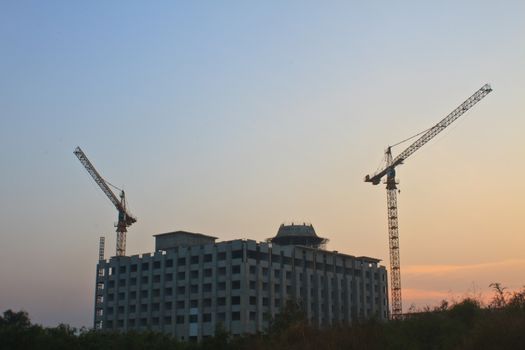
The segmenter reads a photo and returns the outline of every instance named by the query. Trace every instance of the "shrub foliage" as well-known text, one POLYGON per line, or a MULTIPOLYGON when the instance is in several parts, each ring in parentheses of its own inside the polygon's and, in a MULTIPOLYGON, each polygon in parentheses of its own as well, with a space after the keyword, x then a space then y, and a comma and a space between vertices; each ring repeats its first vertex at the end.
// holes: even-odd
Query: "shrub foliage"
POLYGON ((365 350, 386 349, 401 349, 405 350, 418 349, 525 349, 525 288, 518 292, 510 293, 498 283, 491 284, 495 294, 488 306, 483 306, 481 302, 472 298, 466 298, 461 301, 450 304, 445 300, 436 308, 427 307, 423 310, 405 315, 402 319, 385 322, 374 320, 355 322, 350 325, 341 324, 326 328, 319 328, 309 325, 300 305, 294 302, 289 302, 283 311, 273 320, 267 332, 234 338, 219 326, 214 337, 208 338, 199 343, 181 342, 166 334, 150 332, 113 332, 76 329, 64 324, 54 327, 45 327, 31 323, 29 316, 25 311, 6 310, 0 318, 0 350, 35 349, 116 349, 137 350, 142 349, 205 350, 282 350, 361 349, 365 350))

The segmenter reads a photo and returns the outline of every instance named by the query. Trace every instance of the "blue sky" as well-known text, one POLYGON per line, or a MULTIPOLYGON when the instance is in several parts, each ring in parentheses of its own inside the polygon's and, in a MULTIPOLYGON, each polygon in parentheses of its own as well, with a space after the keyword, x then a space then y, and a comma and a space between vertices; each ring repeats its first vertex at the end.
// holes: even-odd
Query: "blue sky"
MULTIPOLYGON (((209 233, 224 239, 245 238, 260 240, 273 235, 282 221, 311 221, 321 235, 331 237, 331 249, 388 259, 384 189, 363 184, 361 178, 379 165, 384 147, 432 126, 487 81, 493 84, 494 92, 418 153, 397 172, 401 179, 400 218, 402 266, 419 271, 421 266, 504 266, 524 260, 521 218, 525 188, 518 178, 524 169, 523 113, 525 44, 524 4, 520 1, 408 2, 299 1, 237 2, 127 2, 5 1, 0 6, 0 159, 2 178, 0 185, 0 276, 4 282, 0 288, 0 309, 26 308, 37 322, 52 325, 62 321, 78 326, 91 324, 93 283, 99 235, 106 234, 110 253, 114 250, 115 210, 73 156, 72 151, 79 144, 106 179, 126 189, 130 208, 140 220, 128 232, 128 253, 135 254, 153 250, 152 234, 178 229, 209 233)), ((482 289, 503 273, 487 276, 464 267, 455 281, 407 276, 405 286, 413 290, 411 303, 435 302, 429 295, 466 292, 475 283, 482 289)), ((516 289, 525 282, 511 273, 501 282, 516 289)))

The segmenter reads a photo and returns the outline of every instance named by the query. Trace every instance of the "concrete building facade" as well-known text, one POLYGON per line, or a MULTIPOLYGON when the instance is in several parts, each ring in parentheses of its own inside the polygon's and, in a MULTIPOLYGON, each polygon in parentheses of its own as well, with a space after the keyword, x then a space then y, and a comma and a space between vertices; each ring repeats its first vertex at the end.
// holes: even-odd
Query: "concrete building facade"
POLYGON ((380 260, 368 257, 358 257, 303 245, 281 245, 270 242, 258 242, 251 240, 237 240, 216 242, 216 237, 179 231, 156 236, 156 253, 112 258, 99 261, 97 268, 94 325, 98 329, 128 331, 148 329, 170 333, 182 340, 199 340, 214 334, 218 322, 234 335, 264 331, 273 317, 278 314, 288 300, 295 300, 302 305, 310 322, 321 327, 373 317, 384 320, 388 319, 387 274, 386 269, 378 264, 380 260))

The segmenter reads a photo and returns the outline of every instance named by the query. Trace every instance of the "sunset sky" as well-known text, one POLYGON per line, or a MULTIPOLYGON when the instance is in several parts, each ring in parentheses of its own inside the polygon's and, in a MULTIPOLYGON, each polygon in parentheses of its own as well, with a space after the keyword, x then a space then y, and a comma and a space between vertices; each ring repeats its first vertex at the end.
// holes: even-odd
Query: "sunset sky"
MULTIPOLYGON (((259 1, 155 1, 4 1, 0 2, 0 309, 26 309, 34 321, 52 326, 62 322, 77 326, 92 326, 98 236, 107 236, 106 256, 114 253, 116 211, 72 153, 79 144, 105 179, 126 190, 129 208, 139 221, 128 231, 127 254, 151 252, 154 248, 153 234, 179 229, 210 234, 225 240, 247 238, 260 241, 274 235, 282 222, 311 222, 319 235, 330 239, 328 250, 380 258, 388 266, 386 195, 384 186, 370 186, 362 178, 377 169, 386 147, 432 126, 487 82, 494 91, 398 168, 401 265, 404 310, 471 295, 490 296, 489 283, 498 282, 512 290, 525 285, 525 182, 522 177, 525 171, 525 1, 470 1, 259 1)), ((393 148, 394 157, 408 145, 393 148)))

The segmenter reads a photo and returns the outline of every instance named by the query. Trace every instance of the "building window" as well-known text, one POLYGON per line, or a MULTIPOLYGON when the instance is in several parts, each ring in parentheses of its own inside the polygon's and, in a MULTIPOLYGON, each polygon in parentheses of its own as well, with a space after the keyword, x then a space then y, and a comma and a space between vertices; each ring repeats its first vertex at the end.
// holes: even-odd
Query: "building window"
POLYGON ((166 311, 170 311, 172 308, 172 302, 165 302, 165 303, 164 307, 166 311))
POLYGON ((225 306, 226 304, 226 298, 224 297, 221 297, 217 298, 217 305, 220 306, 225 306))
POLYGON ((176 308, 179 309, 184 309, 185 307, 185 301, 183 300, 181 301, 177 301, 176 308))
POLYGON ((231 256, 232 259, 241 259, 243 256, 243 251, 241 250, 235 250, 237 251, 232 251, 231 256))
POLYGON ((148 291, 146 290, 142 290, 141 293, 141 298, 147 298, 148 296, 148 291))
POLYGON ((241 268, 240 265, 235 265, 233 266, 232 267, 232 274, 239 274, 241 272, 241 268))
POLYGON ((256 305, 257 298, 254 296, 250 296, 249 301, 250 305, 256 305))
POLYGON ((137 272, 137 268, 138 268, 137 264, 132 264, 130 267, 131 272, 137 272))
POLYGON ((217 289, 221 291, 225 290, 226 288, 226 283, 224 282, 219 282, 217 285, 217 289))
POLYGON ((279 270, 274 270, 274 277, 276 278, 280 278, 281 274, 281 271, 279 270))
POLYGON ((137 279, 136 277, 132 277, 130 280, 130 285, 136 285, 137 283, 137 279))
POLYGON ((207 283, 203 285, 203 292, 211 292, 212 290, 212 285, 211 283, 207 283))
POLYGON ((153 292, 153 297, 159 297, 160 295, 160 289, 154 289, 153 292))
POLYGON ((217 313, 217 320, 220 321, 225 321, 226 319, 226 314, 224 312, 221 312, 217 313))
POLYGON ((147 284, 149 280, 149 277, 147 276, 143 276, 141 279, 141 283, 143 284, 147 284))
POLYGON ((234 305, 239 305, 240 303, 240 296, 232 296, 231 299, 231 304, 234 305))
POLYGON ((225 260, 226 258, 226 252, 219 252, 217 255, 217 259, 220 260, 225 260))
POLYGON ((125 274, 126 272, 126 266, 120 266, 119 269, 119 273, 121 274, 125 274))
POLYGON ((177 315, 176 318, 176 323, 179 324, 184 324, 185 320, 185 316, 183 315, 177 315))
POLYGON ((192 323, 197 323, 198 321, 198 315, 190 315, 189 318, 189 322, 192 323))
POLYGON ((172 320, 171 316, 165 316, 164 319, 164 324, 169 324, 167 325, 171 324, 172 320))
POLYGON ((199 270, 192 270, 190 273, 190 278, 195 279, 197 279, 199 276, 199 270))
POLYGON ((205 263, 210 262, 212 262, 212 254, 205 254, 203 258, 203 260, 205 263))
POLYGON ((185 286, 181 286, 177 288, 177 293, 180 294, 185 294, 185 286))
POLYGON ((177 265, 186 265, 186 258, 182 257, 183 258, 179 258, 177 261, 177 265))
POLYGON ((206 323, 212 322, 211 321, 211 313, 206 313, 202 315, 202 321, 206 323))
POLYGON ((248 250, 247 253, 247 258, 250 259, 256 260, 257 258, 257 253, 256 251, 248 250))
POLYGON ((256 274, 256 266, 253 266, 253 265, 249 267, 249 270, 250 274, 256 274))
POLYGON ((238 311, 234 312, 232 312, 231 317, 232 317, 232 321, 239 321, 240 319, 240 312, 238 311))
POLYGON ((159 283, 160 281, 160 275, 154 275, 153 278, 153 282, 155 283, 159 283))
POLYGON ((160 269, 161 265, 160 261, 155 261, 153 265, 153 268, 156 269, 160 269))
POLYGON ((153 303, 152 306, 152 311, 159 311, 160 309, 160 304, 158 303, 153 303))
POLYGON ((219 267, 218 269, 218 273, 221 277, 222 276, 226 275, 226 267, 219 267))
POLYGON ((141 304, 141 312, 147 312, 148 310, 148 304, 141 304))
POLYGON ((173 274, 169 273, 165 275, 165 280, 166 282, 170 282, 173 281, 173 274))
POLYGON ((199 256, 192 256, 190 259, 190 263, 193 264, 198 264, 199 262, 199 256))
POLYGON ((184 280, 186 278, 186 274, 183 270, 183 272, 178 272, 177 277, 178 280, 184 280))
POLYGON ((204 270, 204 277, 212 277, 212 269, 210 268, 208 268, 204 270))
POLYGON ((131 313, 135 313, 136 311, 136 305, 130 305, 129 308, 129 312, 131 313))
POLYGON ((256 282, 254 281, 250 281, 249 284, 249 288, 253 290, 257 289, 256 288, 256 282))
POLYGON ((196 299, 192 299, 190 302, 190 307, 193 308, 197 308, 198 306, 198 300, 196 299))
POLYGON ((240 281, 238 280, 234 280, 236 281, 232 281, 231 284, 231 289, 238 290, 236 289, 240 289, 240 281))
POLYGON ((210 298, 206 298, 204 299, 203 300, 203 307, 211 307, 212 305, 212 299, 210 298))
POLYGON ((165 288, 165 295, 167 296, 171 296, 173 292, 173 289, 171 288, 165 288))
POLYGON ((142 271, 145 271, 149 270, 149 263, 145 262, 147 263, 142 263, 142 271))
POLYGON ((199 291, 199 285, 191 285, 190 290, 191 293, 198 293, 199 291))
POLYGON ((167 259, 166 262, 166 267, 169 268, 173 267, 173 259, 167 259))
POLYGON ((249 320, 251 321, 255 321, 256 319, 256 312, 250 311, 249 314, 249 320))

